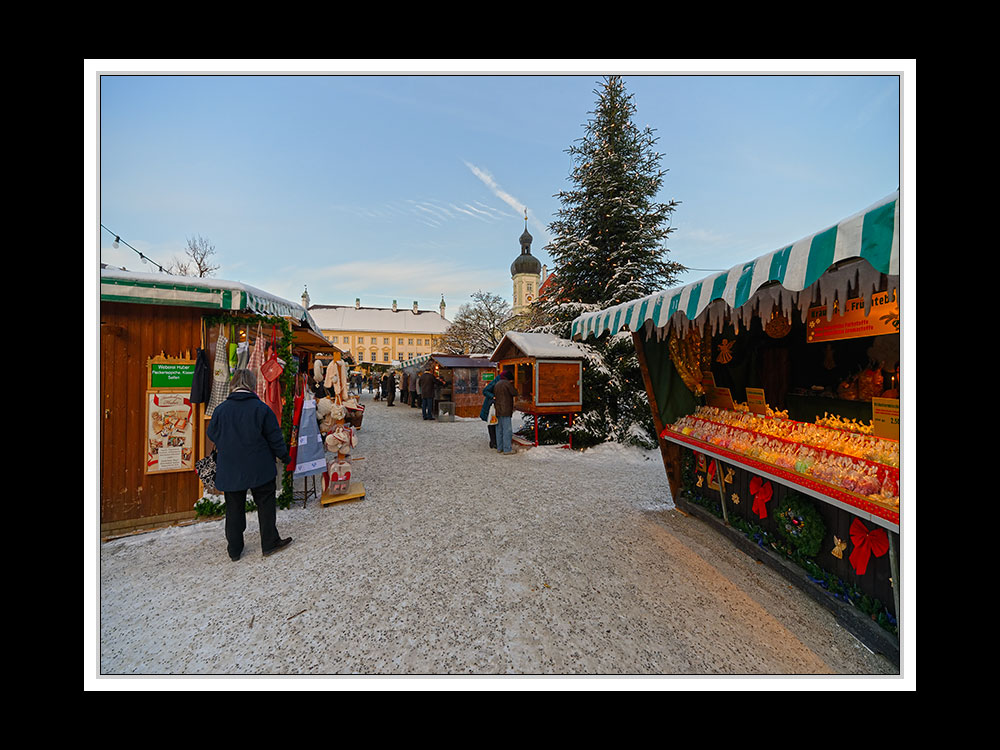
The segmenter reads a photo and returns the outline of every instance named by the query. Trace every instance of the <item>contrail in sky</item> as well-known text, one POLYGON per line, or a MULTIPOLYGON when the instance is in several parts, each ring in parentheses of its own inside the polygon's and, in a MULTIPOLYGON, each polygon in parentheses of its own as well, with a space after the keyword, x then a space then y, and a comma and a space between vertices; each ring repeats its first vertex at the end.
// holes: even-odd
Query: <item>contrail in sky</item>
POLYGON ((491 174, 468 162, 464 162, 473 174, 489 188, 497 197, 520 213, 526 209, 525 205, 500 187, 491 174))

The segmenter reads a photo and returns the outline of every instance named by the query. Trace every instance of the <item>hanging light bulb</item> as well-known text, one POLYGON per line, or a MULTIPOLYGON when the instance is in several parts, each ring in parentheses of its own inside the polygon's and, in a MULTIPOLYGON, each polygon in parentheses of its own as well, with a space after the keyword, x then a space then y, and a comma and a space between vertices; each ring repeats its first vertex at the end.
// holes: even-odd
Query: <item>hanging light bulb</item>
POLYGON ((112 244, 112 247, 116 249, 120 247, 119 243, 120 237, 116 235, 114 240, 112 244))

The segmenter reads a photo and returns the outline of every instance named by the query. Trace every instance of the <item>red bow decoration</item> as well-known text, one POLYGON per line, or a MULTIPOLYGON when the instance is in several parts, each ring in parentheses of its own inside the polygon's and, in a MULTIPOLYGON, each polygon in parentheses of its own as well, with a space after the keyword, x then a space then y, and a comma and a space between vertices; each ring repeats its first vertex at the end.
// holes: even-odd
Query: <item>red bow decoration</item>
POLYGON ((772 499, 773 490, 770 482, 755 476, 751 479, 749 487, 750 491, 754 498, 752 507, 752 511, 762 519, 767 516, 766 502, 772 499))
POLYGON ((850 536, 854 546, 849 558, 851 564, 858 575, 864 575, 871 555, 878 557, 885 555, 889 548, 889 541, 886 531, 880 527, 870 531, 859 519, 855 518, 850 527, 850 536))

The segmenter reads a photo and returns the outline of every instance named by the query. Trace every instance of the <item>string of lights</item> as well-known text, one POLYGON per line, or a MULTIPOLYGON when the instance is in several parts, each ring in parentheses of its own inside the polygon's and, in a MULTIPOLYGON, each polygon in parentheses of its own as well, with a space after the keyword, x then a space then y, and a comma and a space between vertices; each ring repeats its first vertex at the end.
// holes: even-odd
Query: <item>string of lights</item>
POLYGON ((119 235, 108 228, 103 223, 99 225, 111 235, 115 238, 114 239, 111 246, 117 249, 119 247, 119 243, 123 244, 133 250, 143 262, 148 262, 158 268, 162 273, 167 273, 166 269, 156 261, 135 248, 125 241, 121 239, 119 235))

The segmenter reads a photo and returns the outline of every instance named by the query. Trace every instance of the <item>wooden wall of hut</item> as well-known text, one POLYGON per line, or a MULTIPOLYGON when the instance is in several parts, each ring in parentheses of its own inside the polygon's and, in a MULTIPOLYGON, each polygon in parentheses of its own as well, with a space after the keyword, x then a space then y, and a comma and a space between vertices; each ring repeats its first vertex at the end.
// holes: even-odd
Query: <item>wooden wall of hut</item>
POLYGON ((139 526, 170 522, 194 516, 193 506, 198 497, 200 486, 196 472, 188 471, 146 475, 144 471, 146 418, 147 360, 160 354, 195 357, 201 344, 201 309, 145 304, 103 302, 100 311, 100 508, 102 533, 139 526))

